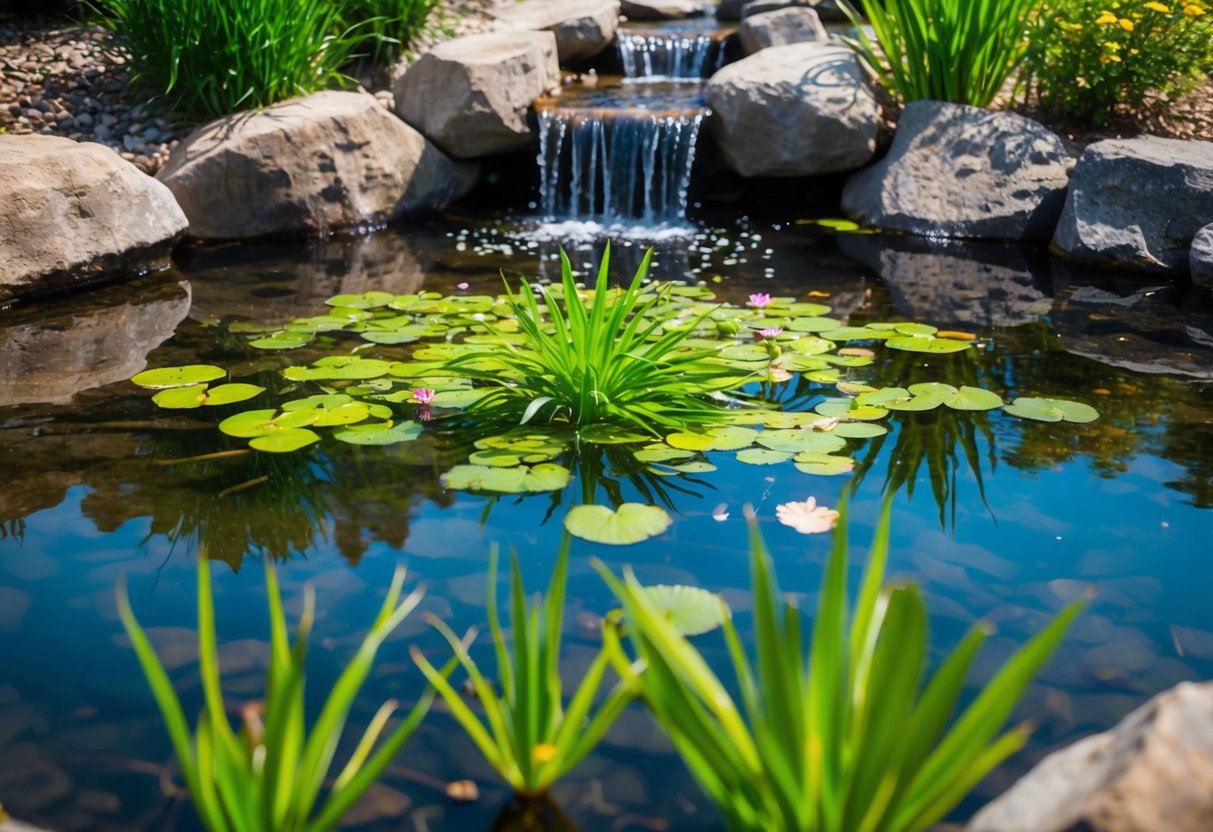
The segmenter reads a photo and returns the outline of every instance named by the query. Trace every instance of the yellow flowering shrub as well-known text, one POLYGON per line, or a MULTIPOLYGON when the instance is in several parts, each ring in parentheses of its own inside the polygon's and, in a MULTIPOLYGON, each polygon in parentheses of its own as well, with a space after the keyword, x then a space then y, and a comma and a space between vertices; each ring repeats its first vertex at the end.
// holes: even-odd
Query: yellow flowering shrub
POLYGON ((1213 6, 1206 0, 1046 0, 1031 19, 1030 43, 1021 79, 1020 90, 1034 96, 1044 109, 1075 119, 1101 123, 1115 112, 1141 115, 1152 109, 1164 109, 1196 89, 1213 70, 1213 6))

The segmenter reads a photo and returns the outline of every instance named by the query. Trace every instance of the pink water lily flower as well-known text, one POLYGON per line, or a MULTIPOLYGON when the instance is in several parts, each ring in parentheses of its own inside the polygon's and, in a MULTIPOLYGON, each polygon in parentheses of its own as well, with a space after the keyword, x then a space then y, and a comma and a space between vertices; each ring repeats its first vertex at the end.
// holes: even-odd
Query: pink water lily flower
POLYGON ((776 507, 776 515, 779 522, 790 527, 803 534, 811 534, 827 532, 835 528, 840 512, 817 504, 815 498, 809 497, 806 501, 781 504, 776 507))
POLYGON ((777 339, 776 338, 783 334, 782 328, 776 327, 770 327, 766 328, 755 330, 755 335, 758 341, 777 339))
POLYGON ((771 300, 770 294, 766 293, 754 293, 749 295, 749 304, 759 309, 763 308, 770 304, 771 300))
POLYGON ((466 282, 462 282, 457 285, 457 289, 461 291, 466 291, 470 288, 470 284, 466 282))
POLYGON ((413 397, 416 403, 425 406, 431 405, 435 397, 435 390, 428 388, 418 388, 413 390, 413 397))

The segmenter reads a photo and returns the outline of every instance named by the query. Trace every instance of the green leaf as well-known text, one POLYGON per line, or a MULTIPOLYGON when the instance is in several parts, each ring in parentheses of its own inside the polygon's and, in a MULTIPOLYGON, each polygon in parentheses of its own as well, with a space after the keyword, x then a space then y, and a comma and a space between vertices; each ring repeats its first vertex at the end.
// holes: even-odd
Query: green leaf
POLYGON ((564 526, 569 533, 577 537, 594 542, 612 545, 624 545, 636 543, 651 538, 665 531, 672 521, 668 513, 660 507, 634 503, 624 503, 615 511, 601 505, 581 505, 570 509, 564 520, 564 526))
POLYGON ((206 391, 208 387, 204 384, 198 384, 179 387, 174 387, 161 390, 152 397, 152 401, 160 407, 167 409, 191 409, 200 407, 205 401, 207 396, 206 391))
POLYGON ((1004 408, 1007 413, 1023 418, 1040 421, 1053 422, 1064 421, 1078 423, 1087 423, 1099 418, 1098 412, 1088 405, 1070 400, 1045 398, 1019 397, 1004 408))
POLYGON ((814 409, 820 415, 833 418, 866 421, 878 420, 887 416, 888 411, 884 408, 860 404, 856 401, 845 398, 831 398, 817 405, 814 409))
POLYGON ((884 343, 890 348, 908 352, 931 353, 939 354, 959 352, 970 349, 973 345, 967 341, 933 337, 933 335, 899 335, 888 338, 884 343))
POLYGON ((441 476, 440 482, 447 489, 503 493, 537 493, 560 490, 567 486, 571 475, 568 469, 554 463, 541 463, 531 467, 513 467, 507 468, 468 464, 457 465, 441 476))
POLYGON ((210 388, 207 392, 203 404, 207 406, 218 406, 246 401, 264 392, 266 388, 256 385, 244 383, 229 383, 210 388))
POLYGON ((140 386, 154 389, 171 388, 208 382, 224 377, 227 371, 212 365, 185 365, 183 366, 167 367, 143 371, 132 377, 131 381, 140 386))
POLYGON ((336 439, 349 444, 379 446, 395 444, 415 440, 422 434, 422 425, 412 421, 404 421, 396 424, 388 422, 360 425, 352 425, 334 430, 333 434, 336 439))
POLYGON ((794 453, 810 452, 826 454, 845 448, 847 444, 845 438, 826 432, 815 431, 807 429, 768 429, 759 434, 756 443, 770 450, 794 453))
POLYGON ((270 336, 249 341, 249 345, 257 349, 274 350, 284 350, 297 348, 311 342, 314 336, 311 332, 291 331, 282 331, 270 336))
POLYGON ((275 453, 285 453, 294 451, 319 441, 319 436, 312 431, 305 428, 295 428, 279 430, 257 436, 250 440, 250 447, 260 451, 275 453))
POLYGON ((707 633, 721 626, 728 609, 719 595, 698 587, 683 585, 647 585, 640 589, 655 612, 668 622, 683 636, 695 636, 707 633))
POLYGON ((855 460, 851 458, 819 453, 799 453, 794 458, 795 467, 801 472, 814 475, 831 476, 851 473, 855 465, 855 460))
POLYGON ((770 450, 762 448, 748 448, 738 452, 736 457, 739 462, 755 465, 767 465, 785 462, 793 457, 792 452, 770 450))

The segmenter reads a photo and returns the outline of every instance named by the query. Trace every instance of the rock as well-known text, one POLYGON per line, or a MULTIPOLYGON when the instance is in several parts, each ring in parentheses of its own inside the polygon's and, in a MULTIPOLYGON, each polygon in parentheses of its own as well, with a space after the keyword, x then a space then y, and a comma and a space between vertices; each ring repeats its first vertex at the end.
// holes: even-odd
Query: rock
POLYGON ((1091 736, 1048 756, 1007 792, 985 807, 969 824, 969 832, 1197 832, 1213 828, 1213 683, 1182 683, 1139 707, 1108 732, 1091 736))
POLYGON ((1189 245, 1199 229, 1213 221, 1213 142, 1176 140, 1148 137, 1105 140, 1088 145, 1075 167, 1061 219, 1052 241, 1055 248, 1073 259, 1121 267, 1159 271, 1186 272, 1189 266, 1189 245))
POLYGON ((1190 270, 1193 283, 1208 289, 1213 289, 1213 222, 1197 232, 1191 243, 1189 257, 1190 270))
POLYGON ((556 35, 551 32, 516 31, 487 33, 457 38, 441 43, 408 67, 394 87, 396 113, 448 153, 459 158, 472 158, 526 148, 538 139, 526 118, 534 100, 560 85, 556 35))
POLYGON ((21 308, 3 318, 0 328, 0 407, 39 402, 64 404, 82 391, 125 380, 146 367, 148 353, 172 336, 178 323, 187 317, 191 301, 189 283, 162 275, 147 278, 137 285, 137 294, 126 287, 105 287, 59 303, 41 303, 35 308, 21 308))
POLYGON ((771 47, 719 70, 707 83, 707 97, 713 112, 709 127, 727 164, 743 176, 797 176, 841 171, 859 167, 870 159, 875 149, 878 110, 876 99, 853 52, 848 47, 811 43, 771 47))
POLYGON ((0 229, 0 305, 15 298, 61 291, 127 271, 142 271, 167 267, 172 246, 186 228, 186 218, 167 188, 146 176, 101 145, 48 136, 0 135, 0 229))
POLYGON ((226 116, 204 125, 175 147, 158 178, 173 191, 189 219, 189 234, 202 239, 231 239, 292 232, 318 232, 371 225, 440 206, 459 195, 460 174, 454 163, 416 131, 387 112, 367 93, 326 91, 276 104, 263 110, 226 116))
POLYGON ((828 34, 818 15, 810 8, 802 6, 793 6, 744 17, 738 30, 743 51, 748 55, 769 47, 814 41, 826 41, 828 34))
POLYGON ((976 107, 931 101, 916 101, 907 105, 898 124, 891 149, 883 160, 851 177, 843 191, 842 208, 847 215, 880 229, 932 236, 1004 240, 1047 240, 1054 230, 1065 198, 1070 161, 1060 138, 1036 122, 1013 113, 989 111, 976 107))
POLYGON ((517 3, 501 7, 495 14, 501 24, 515 29, 552 31, 555 35, 558 60, 562 64, 591 57, 602 51, 613 40, 618 24, 620 5, 619 0, 523 0, 517 3))
POLYGON ((736 22, 747 16, 792 7, 809 8, 817 12, 819 19, 826 22, 848 22, 848 19, 839 6, 836 0, 723 0, 716 6, 715 15, 718 20, 736 22))
POLYGON ((700 0, 621 0, 621 13, 630 20, 638 21, 647 20, 662 20, 681 19, 703 15, 706 11, 705 3, 700 0))
POLYGON ((1051 313, 1049 262, 1044 255, 1031 261, 1029 251, 1000 245, 952 241, 931 241, 900 235, 838 234, 836 240, 842 251, 878 274, 890 292, 895 312, 908 320, 929 320, 939 325, 952 325, 978 329, 1034 323, 1051 313))

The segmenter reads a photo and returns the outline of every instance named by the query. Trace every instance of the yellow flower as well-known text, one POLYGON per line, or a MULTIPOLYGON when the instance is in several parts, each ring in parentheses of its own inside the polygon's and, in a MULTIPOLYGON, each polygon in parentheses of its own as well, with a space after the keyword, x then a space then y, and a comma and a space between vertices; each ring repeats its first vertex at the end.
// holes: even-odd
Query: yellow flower
POLYGON ((541 764, 550 760, 557 754, 558 750, 555 746, 549 743, 540 743, 535 746, 533 750, 533 758, 535 763, 541 764))
POLYGON ((1204 10, 1197 6, 1193 5, 1186 5, 1183 10, 1184 14, 1193 17, 1198 17, 1205 14, 1204 10))
POLYGON ((1100 63, 1121 62, 1121 58, 1114 53, 1106 53, 1100 56, 1100 63))
POLYGON ((1131 32, 1134 30, 1134 22, 1126 18, 1122 18, 1117 21, 1119 26, 1126 31, 1131 32))
POLYGON ((1133 48, 1129 50, 1131 55, 1136 55, 1140 54, 1140 50, 1136 48, 1133 48))
POLYGON ((1144 4, 1145 8, 1161 13, 1170 13, 1171 9, 1167 6, 1161 3, 1152 1, 1144 4))
POLYGON ((1096 24, 1101 25, 1106 25, 1116 23, 1118 18, 1115 14, 1109 11, 1104 11, 1095 21, 1096 24))

